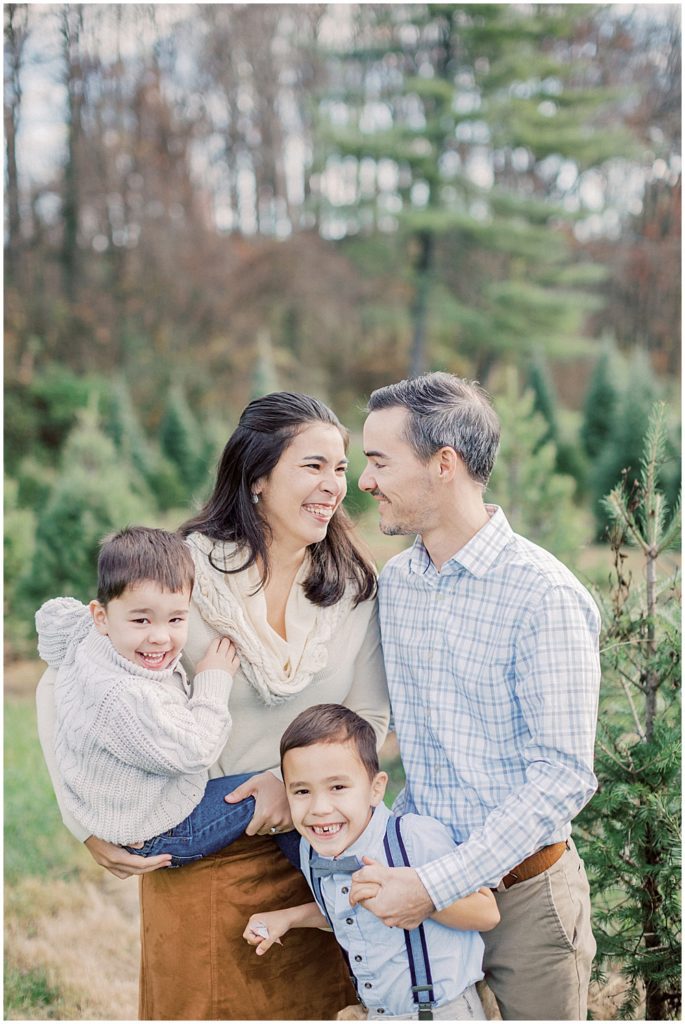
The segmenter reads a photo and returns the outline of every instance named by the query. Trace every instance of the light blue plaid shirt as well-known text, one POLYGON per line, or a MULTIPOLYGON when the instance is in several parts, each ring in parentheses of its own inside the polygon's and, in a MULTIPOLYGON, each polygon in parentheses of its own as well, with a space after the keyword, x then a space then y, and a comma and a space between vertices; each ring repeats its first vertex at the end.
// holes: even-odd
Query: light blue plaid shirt
POLYGON ((595 602, 568 569, 549 553, 513 532, 502 510, 488 505, 490 521, 437 572, 420 538, 407 550, 389 561, 380 575, 379 596, 383 648, 395 723, 408 784, 393 807, 397 813, 416 812, 437 818, 448 827, 459 848, 417 870, 438 910, 482 886, 495 887, 507 872, 542 846, 568 838, 571 821, 596 790, 593 756, 600 676, 598 645, 600 618, 595 602))

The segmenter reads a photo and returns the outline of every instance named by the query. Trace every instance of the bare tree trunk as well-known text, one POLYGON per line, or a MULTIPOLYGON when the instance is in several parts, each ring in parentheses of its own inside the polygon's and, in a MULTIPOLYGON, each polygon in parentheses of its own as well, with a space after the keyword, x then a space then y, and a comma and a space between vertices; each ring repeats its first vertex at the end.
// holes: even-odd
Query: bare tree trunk
POLYGON ((417 279, 415 296, 411 311, 413 327, 413 336, 410 359, 410 377, 418 376, 426 371, 428 359, 426 339, 427 335, 428 303, 432 275, 434 248, 434 235, 429 231, 421 231, 418 236, 419 250, 415 266, 417 279))
POLYGON ((78 272, 79 187, 79 151, 82 132, 81 116, 85 83, 79 56, 79 44, 82 25, 82 9, 77 6, 65 6, 62 11, 62 31, 64 64, 64 77, 67 94, 67 154, 64 172, 64 190, 62 211, 63 227, 62 260, 64 289, 67 299, 71 302, 75 300, 78 272))
POLYGON ((6 149, 6 191, 8 236, 5 248, 5 260, 8 283, 16 283, 20 264, 22 243, 18 172, 16 154, 16 138, 20 122, 22 96, 21 75, 24 45, 27 37, 27 13, 25 4, 21 6, 21 21, 17 5, 11 4, 6 7, 5 24, 5 38, 6 44, 4 121, 6 149))

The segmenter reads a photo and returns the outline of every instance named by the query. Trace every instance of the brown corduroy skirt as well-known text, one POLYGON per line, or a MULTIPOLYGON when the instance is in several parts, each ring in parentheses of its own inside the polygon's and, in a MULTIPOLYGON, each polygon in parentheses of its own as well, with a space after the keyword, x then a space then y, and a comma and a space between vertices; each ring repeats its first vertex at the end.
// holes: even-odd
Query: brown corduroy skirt
POLYGON ((243 837, 218 854, 179 869, 161 869, 140 877, 141 933, 140 1020, 303 1020, 334 1019, 338 1010, 357 1001, 341 953, 332 935, 316 929, 297 929, 286 935, 281 946, 275 945, 260 958, 241 936, 251 914, 301 904, 313 899, 303 876, 294 869, 269 837, 243 837))

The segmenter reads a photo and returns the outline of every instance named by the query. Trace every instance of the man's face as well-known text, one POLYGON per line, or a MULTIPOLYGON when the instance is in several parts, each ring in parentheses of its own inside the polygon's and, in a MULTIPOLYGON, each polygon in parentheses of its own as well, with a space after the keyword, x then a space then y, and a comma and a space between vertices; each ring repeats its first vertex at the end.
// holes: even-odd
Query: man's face
POLYGON ((359 480, 359 487, 373 496, 378 501, 381 531, 388 535, 423 534, 434 525, 436 517, 435 498, 435 483, 428 464, 421 462, 408 442, 404 438, 404 431, 409 412, 403 406, 371 412, 365 423, 363 434, 364 451, 367 458, 367 465, 359 480))
POLYGON ((383 799, 388 777, 385 772, 379 772, 372 779, 352 743, 335 741, 318 743, 288 750, 283 759, 283 776, 294 827, 319 854, 330 857, 337 857, 356 841, 369 823, 373 810, 383 799))

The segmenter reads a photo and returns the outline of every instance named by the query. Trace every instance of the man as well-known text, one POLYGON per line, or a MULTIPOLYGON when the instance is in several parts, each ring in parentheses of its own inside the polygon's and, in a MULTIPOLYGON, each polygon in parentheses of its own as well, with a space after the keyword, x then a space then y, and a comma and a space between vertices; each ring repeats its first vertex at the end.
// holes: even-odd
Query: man
POLYGON ((592 766, 600 673, 598 655, 599 613, 588 593, 558 559, 512 531, 501 508, 485 504, 482 496, 496 457, 500 423, 480 387, 445 373, 434 373, 374 391, 363 433, 367 464, 358 485, 378 499, 381 530, 387 534, 419 534, 413 546, 386 564, 379 585, 383 645, 396 729, 408 782, 394 809, 432 815, 447 825, 460 848, 418 869, 368 865, 353 876, 352 902, 361 902, 391 926, 414 928, 424 917, 483 886, 495 889, 502 923, 485 936, 485 975, 505 1019, 586 1019, 590 966, 596 949, 590 926, 589 892, 585 872, 570 836, 570 823, 597 788, 592 766))

